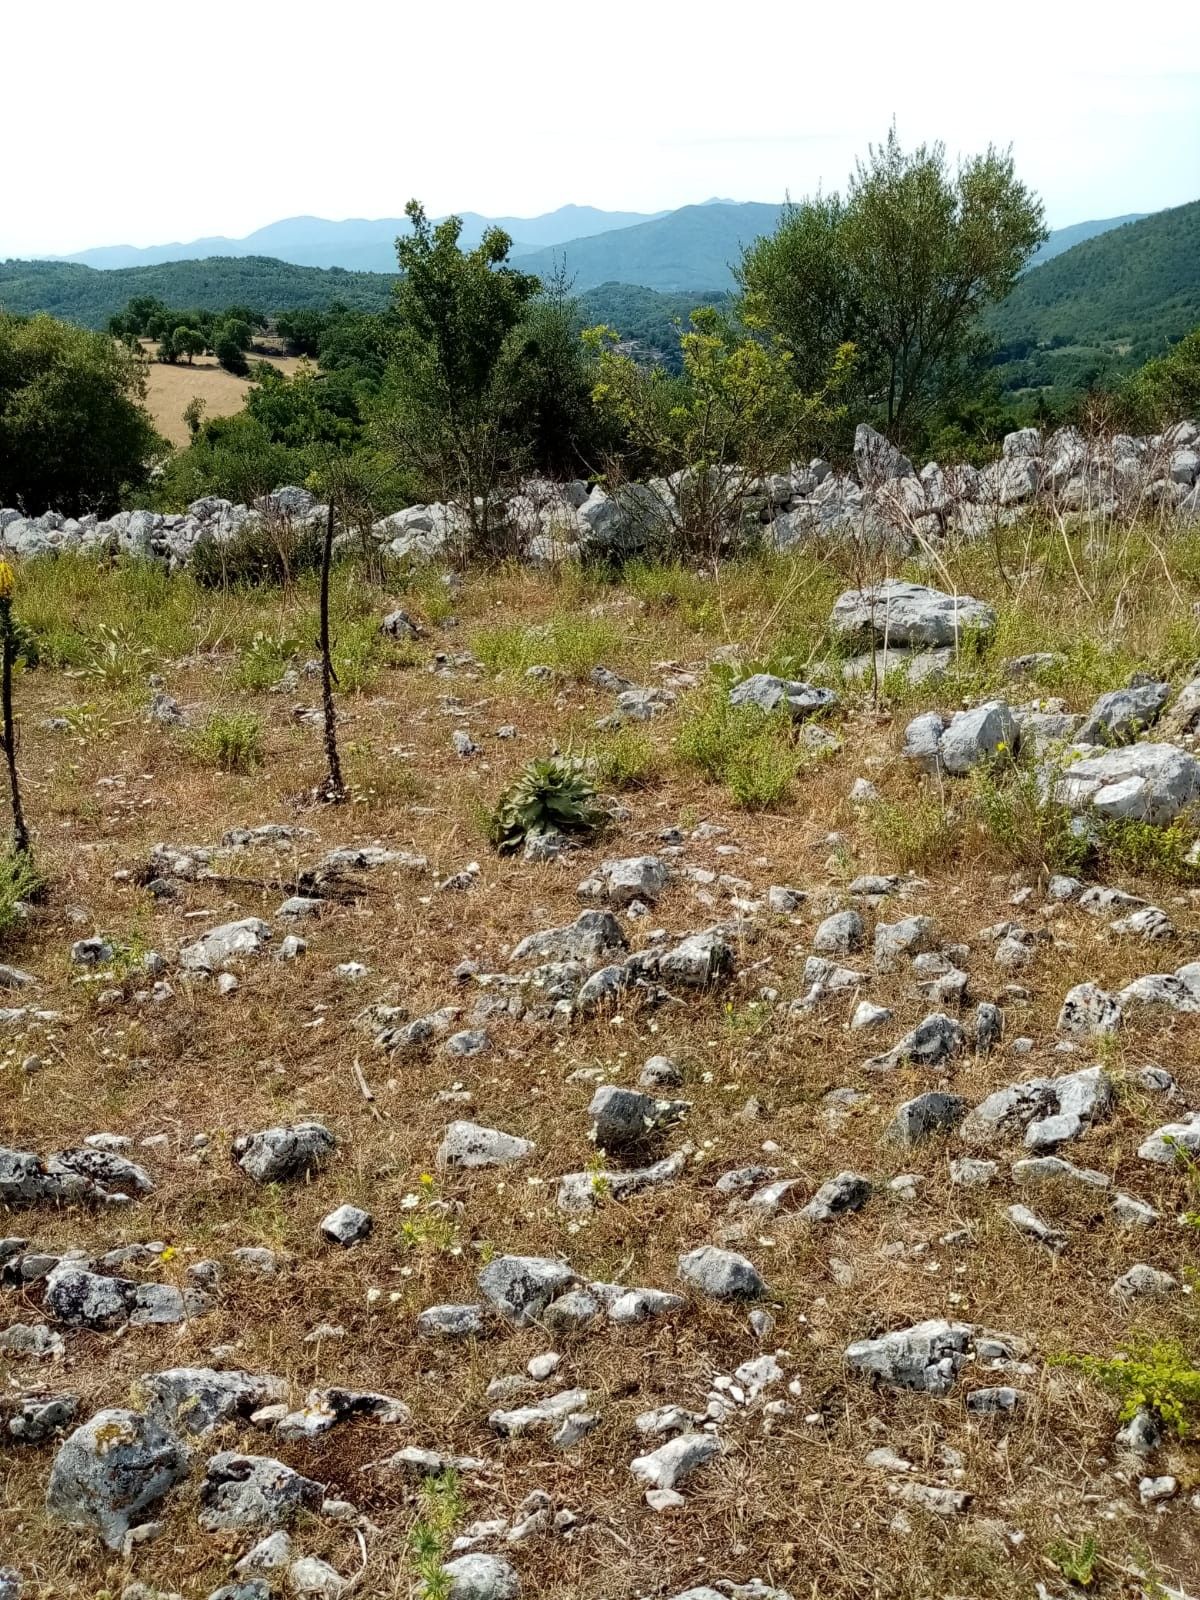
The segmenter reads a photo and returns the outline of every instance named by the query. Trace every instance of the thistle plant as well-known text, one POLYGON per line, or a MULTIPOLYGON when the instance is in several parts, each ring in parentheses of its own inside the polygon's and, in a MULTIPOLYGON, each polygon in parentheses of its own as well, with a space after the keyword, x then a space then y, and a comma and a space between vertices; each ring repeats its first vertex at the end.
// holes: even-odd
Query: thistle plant
POLYGON ((13 823, 13 850, 15 855, 29 859, 31 854, 29 836, 23 813, 16 761, 16 732, 12 701, 12 670, 18 643, 12 609, 12 600, 15 583, 14 570, 8 560, 0 560, 0 712, 3 724, 2 737, 8 775, 13 823))

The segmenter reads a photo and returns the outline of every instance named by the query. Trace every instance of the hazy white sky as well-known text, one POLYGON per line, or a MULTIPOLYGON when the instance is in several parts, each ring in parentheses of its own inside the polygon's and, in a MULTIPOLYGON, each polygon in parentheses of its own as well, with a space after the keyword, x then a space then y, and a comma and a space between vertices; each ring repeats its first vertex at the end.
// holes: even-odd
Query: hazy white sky
POLYGON ((957 0, 736 0, 610 0, 581 7, 568 0, 391 0, 58 0, 32 5, 0 0, 5 154, 0 170, 0 255, 68 252, 103 243, 152 244, 220 233, 235 236, 297 212, 333 217, 397 215, 414 194, 436 215, 454 209, 527 216, 570 202, 653 211, 712 197, 769 200, 842 185, 856 153, 883 136, 893 115, 906 145, 941 136, 952 154, 1012 143, 1020 174, 1043 195, 1052 226, 1200 198, 1200 9, 1195 0, 1154 0, 1136 9, 1116 0, 1009 0, 998 8, 957 0))

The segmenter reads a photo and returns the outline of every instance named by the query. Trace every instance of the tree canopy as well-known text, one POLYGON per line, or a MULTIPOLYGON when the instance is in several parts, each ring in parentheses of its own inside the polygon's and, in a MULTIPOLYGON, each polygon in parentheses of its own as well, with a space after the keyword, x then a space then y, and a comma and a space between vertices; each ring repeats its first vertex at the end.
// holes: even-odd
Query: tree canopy
POLYGON ((36 514, 50 507, 71 514, 116 509, 123 489, 143 484, 155 457, 166 449, 142 404, 145 397, 144 364, 130 351, 107 335, 89 332, 41 314, 27 319, 0 314, 0 505, 15 505, 36 514))
POLYGON ((839 345, 854 343, 859 404, 901 437, 959 387, 965 372, 983 353, 979 319, 986 307, 1004 297, 1045 235, 1042 203, 1016 178, 1011 154, 991 148, 951 170, 941 143, 904 151, 894 130, 858 164, 844 196, 821 196, 787 207, 775 233, 755 242, 745 253, 738 273, 745 313, 751 324, 771 330, 793 353, 801 382, 826 367, 839 345))

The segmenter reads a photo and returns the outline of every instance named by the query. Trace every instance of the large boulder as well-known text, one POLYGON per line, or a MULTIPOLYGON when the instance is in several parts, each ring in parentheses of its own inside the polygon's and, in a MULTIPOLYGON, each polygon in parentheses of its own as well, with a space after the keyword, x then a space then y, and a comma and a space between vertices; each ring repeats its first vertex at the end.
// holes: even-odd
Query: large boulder
POLYGON ((1115 690, 1101 696, 1093 705, 1074 737, 1079 743, 1117 746, 1129 743, 1155 723, 1170 693, 1170 686, 1168 682, 1152 681, 1115 690))
POLYGON ((871 1339, 856 1341, 845 1349, 845 1361, 853 1368, 890 1387, 917 1390, 940 1396, 948 1392, 967 1357, 974 1329, 971 1325, 940 1319, 933 1319, 871 1339))
POLYGON ((324 1499, 323 1486, 274 1458, 223 1452, 209 1459, 200 1491, 199 1526, 206 1532, 268 1531, 288 1525, 300 1511, 316 1512, 324 1499))
POLYGON ((220 970, 230 961, 259 953, 272 935, 270 928, 261 918, 251 917, 215 927, 193 943, 182 948, 179 954, 180 965, 186 970, 209 973, 220 970))
POLYGON ((182 1443, 156 1421, 135 1411, 114 1408, 101 1411, 72 1433, 59 1448, 52 1467, 46 1497, 49 1515, 71 1525, 94 1529, 109 1549, 119 1549, 131 1527, 143 1518, 188 1472, 188 1454, 182 1443))
POLYGON ((957 645, 963 633, 987 634, 995 627, 996 617, 992 607, 968 595, 953 595, 905 580, 887 579, 869 588, 843 592, 834 604, 830 622, 835 634, 845 638, 869 637, 889 644, 934 647, 957 645))
POLYGON ((1000 700, 994 700, 955 714, 941 736, 938 749, 941 766, 952 776, 964 776, 973 768, 1002 749, 1013 752, 1018 738, 1017 724, 1008 703, 1000 700))
POLYGON ((287 1380, 272 1374, 253 1374, 240 1370, 221 1371, 208 1368, 179 1367, 148 1374, 139 1380, 139 1386, 148 1396, 147 1417, 170 1430, 195 1435, 206 1434, 224 1422, 237 1417, 244 1417, 260 1407, 285 1400, 287 1396, 287 1380))
POLYGON ((564 1262, 550 1258, 514 1256, 498 1256, 482 1268, 477 1279, 479 1288, 484 1297, 505 1320, 517 1328, 534 1323, 547 1305, 579 1282, 578 1275, 564 1262))
POLYGON ((1085 755, 1060 772, 1049 773, 1049 782, 1054 798, 1078 814, 1091 810, 1104 820, 1135 819, 1165 826, 1200 796, 1200 762, 1174 745, 1145 743, 1085 755))
POLYGON ((891 479, 913 476, 913 464, 883 435, 865 422, 856 426, 854 445, 855 464, 861 483, 866 487, 874 487, 891 479))

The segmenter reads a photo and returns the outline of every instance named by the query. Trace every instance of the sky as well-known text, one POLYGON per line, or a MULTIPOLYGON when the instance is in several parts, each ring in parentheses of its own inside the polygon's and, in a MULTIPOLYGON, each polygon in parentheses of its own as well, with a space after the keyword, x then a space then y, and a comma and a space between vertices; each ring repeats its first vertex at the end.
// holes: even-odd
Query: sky
POLYGON ((584 6, 565 0, 445 0, 432 4, 316 0, 58 0, 51 6, 0 0, 5 156, 0 168, 0 256, 58 254, 103 244, 149 245, 220 234, 236 237, 287 215, 394 217, 414 195, 435 215, 464 210, 526 217, 572 202, 614 209, 657 211, 713 197, 769 201, 842 187, 855 158, 894 121, 905 146, 941 138, 952 157, 1011 143, 1019 175, 1042 195, 1052 227, 1200 199, 1200 9, 1195 0, 1156 0, 1140 11, 1112 0, 1008 0, 1001 8, 935 0, 863 0, 816 6, 809 0, 611 0, 584 6))

